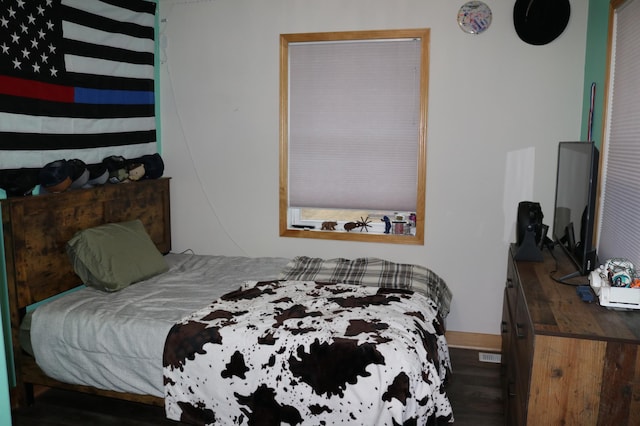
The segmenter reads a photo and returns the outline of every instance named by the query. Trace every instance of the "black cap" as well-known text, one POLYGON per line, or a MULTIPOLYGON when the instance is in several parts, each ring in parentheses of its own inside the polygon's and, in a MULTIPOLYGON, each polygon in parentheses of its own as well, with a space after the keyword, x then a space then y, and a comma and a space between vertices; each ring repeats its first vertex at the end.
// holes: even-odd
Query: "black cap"
POLYGON ((513 16, 515 29, 520 39, 529 44, 536 45, 544 45, 549 43, 559 37, 565 29, 569 20, 571 7, 569 0, 517 0, 514 7, 513 16))
POLYGON ((134 159, 128 160, 128 164, 143 164, 145 171, 144 179, 155 179, 159 178, 163 176, 164 170, 164 163, 162 158, 159 153, 155 153, 142 156, 134 159))
POLYGON ((112 155, 103 159, 102 164, 107 168, 109 172, 114 172, 120 169, 126 169, 126 159, 121 156, 112 155))
POLYGON ((71 168, 69 164, 66 160, 58 160, 47 164, 40 170, 39 177, 39 181, 42 187, 48 192, 61 192, 67 189, 71 184, 71 168))
POLYGON ((32 195, 32 191, 38 183, 38 177, 39 169, 22 168, 20 169, 8 169, 0 170, 0 188, 5 190, 7 197, 19 197, 32 195))
POLYGON ((97 186, 105 184, 108 180, 109 176, 109 172, 106 166, 101 163, 93 164, 86 166, 89 171, 89 178, 86 185, 90 187, 97 186))
POLYGON ((75 189, 82 188, 86 184, 89 179, 90 172, 87 168, 86 164, 81 160, 77 159, 68 160, 69 165, 71 169, 71 178, 72 182, 69 189, 75 189))

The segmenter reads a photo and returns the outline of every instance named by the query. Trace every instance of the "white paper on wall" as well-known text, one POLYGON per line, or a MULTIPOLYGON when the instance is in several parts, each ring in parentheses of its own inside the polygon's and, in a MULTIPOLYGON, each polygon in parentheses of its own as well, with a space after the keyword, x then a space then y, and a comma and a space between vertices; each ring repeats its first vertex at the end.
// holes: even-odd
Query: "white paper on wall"
POLYGON ((505 243, 515 242, 515 234, 518 204, 522 201, 533 201, 534 166, 535 166, 535 147, 530 147, 525 149, 508 152, 506 158, 504 195, 503 199, 504 227, 503 237, 505 243))

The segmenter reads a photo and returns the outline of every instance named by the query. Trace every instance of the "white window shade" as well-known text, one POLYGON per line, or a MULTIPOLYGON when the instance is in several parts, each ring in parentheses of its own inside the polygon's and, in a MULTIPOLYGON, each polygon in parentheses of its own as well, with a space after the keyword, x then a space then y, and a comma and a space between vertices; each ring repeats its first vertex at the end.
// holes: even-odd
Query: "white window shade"
POLYGON ((289 48, 289 207, 344 208, 401 211, 416 211, 420 120, 420 81, 421 39, 399 39, 393 40, 345 41, 321 43, 290 43, 289 48))
POLYGON ((602 189, 598 254, 601 262, 612 257, 622 257, 630 260, 640 268, 640 48, 640 24, 640 0, 630 0, 615 10, 614 19, 613 38, 610 45, 611 62, 608 105, 607 134, 605 149, 605 161, 602 173, 603 184, 602 189))

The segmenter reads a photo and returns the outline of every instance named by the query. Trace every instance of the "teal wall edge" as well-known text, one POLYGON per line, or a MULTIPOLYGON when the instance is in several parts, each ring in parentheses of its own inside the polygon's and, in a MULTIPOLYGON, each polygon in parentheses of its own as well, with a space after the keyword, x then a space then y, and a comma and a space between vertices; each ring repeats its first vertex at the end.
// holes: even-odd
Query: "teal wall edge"
MULTIPOLYGON (((12 350, 8 305, 6 273, 4 250, 4 239, 2 227, 0 225, 0 318, 2 326, 3 337, 0 341, 0 366, 6 366, 6 368, 0 367, 0 425, 11 425, 10 392, 9 382, 15 387, 15 373, 13 368, 13 354, 12 350)), ((0 205, 0 220, 2 216, 2 209, 0 205)))
POLYGON ((590 0, 589 5, 585 59, 582 125, 581 130, 581 140, 588 140, 589 128, 589 117, 591 93, 591 87, 595 82, 595 97, 591 138, 597 146, 602 147, 602 141, 604 121, 603 115, 605 98, 608 38, 609 0, 590 0))

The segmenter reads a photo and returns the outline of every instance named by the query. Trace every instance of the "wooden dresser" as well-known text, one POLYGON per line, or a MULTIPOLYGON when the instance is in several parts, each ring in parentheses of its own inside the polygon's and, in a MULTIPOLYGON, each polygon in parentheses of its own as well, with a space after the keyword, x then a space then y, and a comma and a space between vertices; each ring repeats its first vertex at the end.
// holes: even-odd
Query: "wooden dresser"
MULTIPOLYGON (((502 319, 502 358, 505 411, 505 424, 510 425, 640 425, 640 311, 611 311, 596 303, 585 303, 578 297, 575 287, 557 283, 551 277, 563 276, 576 270, 559 247, 554 250, 555 261, 548 250, 544 250, 544 262, 513 261, 515 246, 509 251, 502 319)), ((587 276, 570 280, 588 284, 587 276)))

